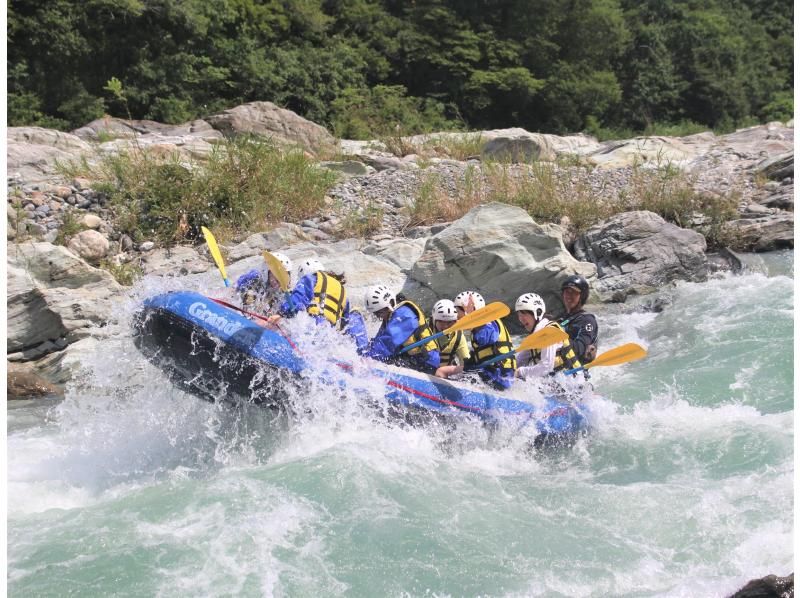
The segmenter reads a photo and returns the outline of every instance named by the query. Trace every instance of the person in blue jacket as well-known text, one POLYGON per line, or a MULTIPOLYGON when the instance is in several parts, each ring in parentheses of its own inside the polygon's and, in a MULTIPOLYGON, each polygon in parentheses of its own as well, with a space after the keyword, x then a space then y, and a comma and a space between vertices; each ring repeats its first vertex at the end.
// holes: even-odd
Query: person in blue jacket
MULTIPOLYGON (((242 303, 242 307, 258 314, 264 314, 277 306, 283 296, 279 283, 265 265, 260 268, 253 269, 242 275, 236 280, 235 287, 242 303)), ((290 259, 282 253, 276 252, 272 254, 279 260, 291 278, 292 264, 290 259)))
POLYGON ((299 280, 295 286, 278 308, 278 313, 269 317, 269 322, 274 324, 281 318, 291 318, 301 311, 306 311, 319 323, 327 321, 337 329, 341 329, 346 318, 349 314, 350 308, 344 283, 344 276, 327 271, 321 262, 312 258, 303 261, 298 268, 299 280))
MULTIPOLYGON (((477 371, 482 380, 497 390, 505 390, 511 387, 515 378, 516 362, 513 353, 506 359, 501 360, 484 367, 481 364, 496 356, 513 352, 513 346, 507 329, 501 320, 495 320, 472 330, 472 342, 473 354, 466 369, 477 371)), ((454 301, 459 319, 472 312, 485 306, 485 301, 481 295, 474 291, 465 291, 456 296, 454 301)))
POLYGON ((345 287, 345 276, 326 271, 322 263, 313 258, 302 261, 299 267, 300 280, 278 309, 278 314, 268 317, 269 324, 276 324, 281 317, 293 317, 301 311, 305 310, 319 323, 326 322, 353 338, 359 355, 365 351, 368 341, 368 336, 363 317, 358 311, 351 310, 345 287))
POLYGON ((423 339, 433 336, 433 332, 430 328, 422 311, 416 304, 408 300, 397 303, 395 295, 385 285, 376 285, 367 290, 365 301, 366 309, 383 322, 375 337, 369 342, 365 354, 374 359, 407 367, 433 375, 440 364, 440 355, 436 341, 432 340, 401 354, 403 348, 423 339))

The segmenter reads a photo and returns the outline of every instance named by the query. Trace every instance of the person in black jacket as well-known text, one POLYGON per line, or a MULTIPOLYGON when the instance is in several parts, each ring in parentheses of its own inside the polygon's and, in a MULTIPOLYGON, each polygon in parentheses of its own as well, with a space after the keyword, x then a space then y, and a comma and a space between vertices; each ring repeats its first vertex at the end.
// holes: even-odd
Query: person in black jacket
POLYGON ((585 311, 584 306, 589 294, 589 284, 582 276, 574 275, 566 279, 561 285, 561 296, 565 311, 555 319, 570 337, 569 346, 562 347, 559 351, 556 361, 556 371, 562 369, 569 369, 590 363, 596 357, 598 340, 598 328, 597 321, 594 315, 585 311))

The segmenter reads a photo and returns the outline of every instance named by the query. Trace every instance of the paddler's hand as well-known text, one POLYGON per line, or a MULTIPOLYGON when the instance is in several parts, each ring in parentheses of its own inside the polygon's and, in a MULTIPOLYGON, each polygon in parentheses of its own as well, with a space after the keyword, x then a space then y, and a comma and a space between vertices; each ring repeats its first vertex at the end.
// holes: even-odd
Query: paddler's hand
POLYGON ((435 375, 437 377, 444 378, 448 378, 463 371, 463 365, 447 365, 445 366, 441 366, 436 370, 435 375))
POLYGON ((278 323, 281 318, 281 316, 277 314, 274 314, 266 318, 259 318, 256 320, 259 325, 265 328, 272 330, 278 330, 278 323))

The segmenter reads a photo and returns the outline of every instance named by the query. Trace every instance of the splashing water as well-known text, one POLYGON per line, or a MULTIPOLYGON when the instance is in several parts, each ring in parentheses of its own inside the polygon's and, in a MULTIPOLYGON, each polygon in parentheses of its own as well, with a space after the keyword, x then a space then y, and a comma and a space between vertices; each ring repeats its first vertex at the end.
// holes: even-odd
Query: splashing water
MULTIPOLYGON (((380 399, 384 385, 371 379, 307 381, 292 394, 293 417, 254 407, 204 402, 177 389, 135 350, 126 324, 143 297, 187 285, 187 280, 145 280, 120 307, 120 333, 101 342, 61 401, 15 403, 8 407, 8 595, 16 596, 106 595, 281 595, 726 596, 752 578, 792 571, 793 437, 793 252, 781 252, 760 272, 674 287, 661 313, 598 311, 603 351, 631 340, 648 347, 648 358, 635 364, 594 368, 592 382, 604 398, 593 404, 594 432, 566 452, 530 459, 512 443, 494 445, 481 425, 412 427, 385 418, 381 410, 364 406, 364 396, 380 399)), ((286 325, 293 339, 316 333, 300 317, 286 325)), ((331 356, 352 357, 347 346, 330 338, 331 356)), ((215 283, 211 273, 188 280, 199 290, 215 283)))

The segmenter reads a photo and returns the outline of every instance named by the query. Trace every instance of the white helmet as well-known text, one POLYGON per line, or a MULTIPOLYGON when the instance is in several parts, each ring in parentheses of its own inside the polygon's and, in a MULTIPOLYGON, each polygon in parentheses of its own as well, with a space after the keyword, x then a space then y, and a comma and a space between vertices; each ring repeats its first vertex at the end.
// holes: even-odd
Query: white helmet
POLYGON ((529 311, 533 313, 534 317, 537 321, 541 319, 546 310, 544 301, 537 293, 525 293, 518 298, 515 305, 515 311, 529 311))
POLYGON ((365 296, 365 304, 366 308, 370 313, 374 313, 388 307, 393 310, 396 303, 395 294, 391 292, 389 288, 384 285, 375 285, 368 289, 365 296))
POLYGON ((301 262, 298 269, 299 271, 299 278, 302 278, 310 274, 313 274, 319 271, 324 271, 325 269, 324 265, 318 260, 314 258, 309 258, 301 262))
POLYGON ((434 321, 439 320, 437 321, 455 322, 457 319, 457 313, 455 305, 452 301, 443 298, 435 303, 432 310, 432 317, 434 321))
POLYGON ((485 307, 485 301, 481 294, 475 291, 463 291, 456 296, 454 300, 454 306, 465 308, 468 303, 471 295, 473 299, 473 304, 475 309, 479 309, 485 307))

